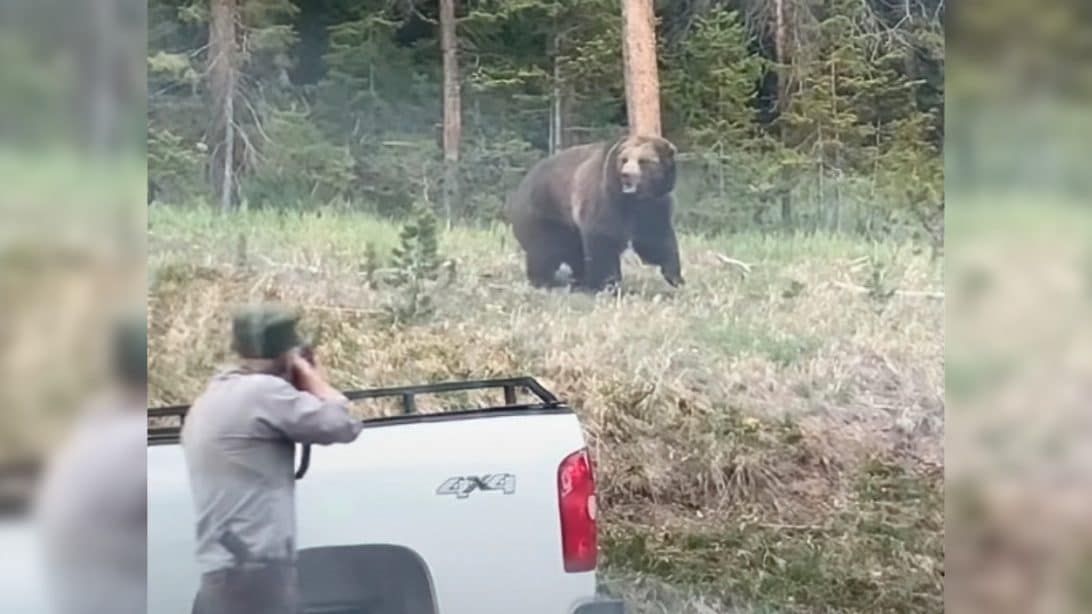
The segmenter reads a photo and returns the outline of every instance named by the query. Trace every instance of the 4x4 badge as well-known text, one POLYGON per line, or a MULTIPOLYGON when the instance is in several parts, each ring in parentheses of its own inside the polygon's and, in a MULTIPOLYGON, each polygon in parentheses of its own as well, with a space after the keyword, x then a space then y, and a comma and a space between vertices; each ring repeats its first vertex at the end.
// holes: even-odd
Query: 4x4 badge
POLYGON ((436 495, 453 495, 459 499, 464 499, 470 496, 474 491, 501 491, 506 495, 514 494, 516 489, 516 476, 504 472, 503 474, 488 474, 481 476, 458 476, 449 478, 442 483, 436 491, 436 495))

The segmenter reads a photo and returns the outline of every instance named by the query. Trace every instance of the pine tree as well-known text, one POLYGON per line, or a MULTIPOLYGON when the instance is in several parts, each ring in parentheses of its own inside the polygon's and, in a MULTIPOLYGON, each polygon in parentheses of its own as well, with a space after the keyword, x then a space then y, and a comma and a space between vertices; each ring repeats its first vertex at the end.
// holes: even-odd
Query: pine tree
POLYGON ((410 321, 433 313, 434 305, 430 295, 443 265, 438 252, 438 226, 435 214, 426 205, 418 205, 414 214, 402 227, 399 236, 399 244, 393 251, 393 266, 396 273, 395 284, 399 291, 393 302, 387 306, 387 313, 395 323, 410 321))
POLYGON ((695 23, 685 43, 663 51, 666 66, 663 78, 664 89, 672 93, 666 101, 688 129, 688 143, 716 151, 729 144, 734 147, 754 136, 757 124, 751 104, 765 63, 748 50, 749 37, 737 12, 720 8, 701 18, 695 23))
POLYGON ((875 127, 864 120, 862 111, 871 103, 881 82, 871 61, 874 51, 874 39, 862 24, 858 0, 824 0, 820 17, 805 35, 814 42, 809 55, 796 60, 797 87, 788 106, 779 118, 787 135, 786 144, 812 161, 816 209, 813 220, 814 226, 841 229, 842 205, 848 185, 847 179, 871 168, 872 157, 869 152, 875 127))
POLYGON ((752 104, 765 63, 748 49, 749 35, 737 12, 718 8, 694 20, 684 44, 665 44, 661 54, 664 60, 663 79, 665 113, 686 128, 684 148, 703 153, 703 165, 697 169, 707 176, 704 192, 694 207, 681 211, 683 223, 716 228, 733 225, 733 218, 755 216, 758 212, 742 204, 750 201, 748 190, 764 182, 756 152, 760 129, 752 104))
POLYGON ((419 205, 412 218, 403 224, 399 237, 399 246, 393 250, 393 265, 405 280, 436 280, 441 263, 438 253, 438 226, 435 214, 426 205, 419 205))

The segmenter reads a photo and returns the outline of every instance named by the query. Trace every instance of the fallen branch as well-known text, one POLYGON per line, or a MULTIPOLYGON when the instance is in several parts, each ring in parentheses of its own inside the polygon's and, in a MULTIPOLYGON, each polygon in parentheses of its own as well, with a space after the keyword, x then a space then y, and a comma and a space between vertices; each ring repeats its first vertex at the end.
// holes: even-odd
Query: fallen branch
POLYGON ((752 265, 746 263, 736 259, 717 253, 713 253, 714 257, 724 264, 732 265, 741 269, 747 274, 751 273, 752 265))
POLYGON ((321 305, 308 303, 303 305, 304 309, 338 313, 345 313, 357 315, 374 316, 385 314, 382 310, 372 309, 362 309, 349 307, 321 305))
MULTIPOLYGON (((943 300, 945 297, 945 292, 927 291, 903 290, 896 290, 894 294, 910 297, 917 297, 939 299, 943 300)), ((833 285, 843 289, 858 293, 867 293, 871 291, 868 288, 854 284, 844 282, 834 281, 833 285)))

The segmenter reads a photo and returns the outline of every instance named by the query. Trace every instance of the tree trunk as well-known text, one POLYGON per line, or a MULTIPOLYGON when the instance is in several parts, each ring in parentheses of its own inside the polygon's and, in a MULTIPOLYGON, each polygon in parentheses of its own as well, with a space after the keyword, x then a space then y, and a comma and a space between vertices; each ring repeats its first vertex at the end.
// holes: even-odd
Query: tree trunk
POLYGON ((548 147, 550 156, 563 148, 562 141, 563 128, 562 121, 563 108, 562 95, 560 49, 561 45, 561 35, 556 35, 553 40, 550 52, 553 58, 552 94, 551 103, 548 147))
POLYGON ((549 116, 549 139, 548 146, 550 155, 569 146, 569 141, 567 137, 568 123, 567 119, 569 112, 571 92, 565 78, 561 59, 564 42, 564 35, 559 33, 555 35, 548 49, 548 54, 552 59, 553 66, 551 100, 549 116))
MULTIPOLYGON (((773 0, 775 7, 775 59, 777 66, 777 88, 775 108, 778 112, 783 111, 788 105, 788 100, 787 41, 787 22, 785 8, 785 0, 773 0)), ((791 179, 789 172, 785 169, 782 173, 782 188, 780 198, 782 226, 787 230, 791 229, 793 225, 792 214, 792 197, 788 183, 791 179)), ((783 125, 778 132, 782 147, 786 147, 786 141, 783 125)))
POLYGON ((213 191, 223 211, 230 210, 234 203, 234 173, 236 139, 235 108, 238 62, 237 34, 238 16, 238 0, 212 0, 209 51, 209 70, 214 118, 211 132, 214 138, 210 148, 210 160, 213 191))
POLYGON ((628 122, 631 134, 657 136, 662 135, 661 124, 656 48, 655 19, 652 0, 623 0, 623 54, 628 122))
POLYGON ((817 160, 818 208, 814 220, 809 229, 814 232, 821 228, 824 220, 827 216, 826 189, 825 177, 826 173, 825 155, 823 150, 825 141, 825 137, 822 124, 817 127, 818 151, 817 160))
MULTIPOLYGON (((836 233, 840 228, 841 182, 842 166, 841 162, 842 136, 836 129, 836 122, 832 128, 831 141, 833 145, 834 160, 832 166, 835 173, 833 178, 834 184, 834 189, 831 227, 836 233)), ((831 110, 832 119, 836 121, 838 116, 837 99, 836 61, 832 60, 830 70, 831 110)))
POLYGON ((785 10, 785 0, 773 0, 775 5, 775 58, 777 65, 777 104, 779 109, 784 109, 785 98, 788 90, 787 85, 786 64, 787 24, 785 10))
POLYGON ((444 154, 444 174, 443 201, 448 227, 452 223, 454 211, 459 199, 458 172, 459 153, 461 137, 461 109, 454 0, 440 0, 441 45, 443 56, 444 90, 443 144, 444 154))

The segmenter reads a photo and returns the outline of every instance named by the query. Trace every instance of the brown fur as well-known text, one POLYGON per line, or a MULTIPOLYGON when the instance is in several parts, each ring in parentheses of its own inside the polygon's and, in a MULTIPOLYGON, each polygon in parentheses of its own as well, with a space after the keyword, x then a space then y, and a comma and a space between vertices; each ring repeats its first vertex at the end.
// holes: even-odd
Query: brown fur
POLYGON ((665 279, 674 287, 683 283, 676 239, 672 223, 673 197, 676 173, 674 146, 665 139, 654 137, 624 137, 613 142, 584 145, 569 148, 539 162, 531 168, 506 204, 505 213, 526 256, 527 275, 531 284, 537 287, 557 285, 555 275, 562 262, 571 269, 576 287, 598 291, 621 281, 620 257, 631 246, 644 263, 659 266, 665 279))

